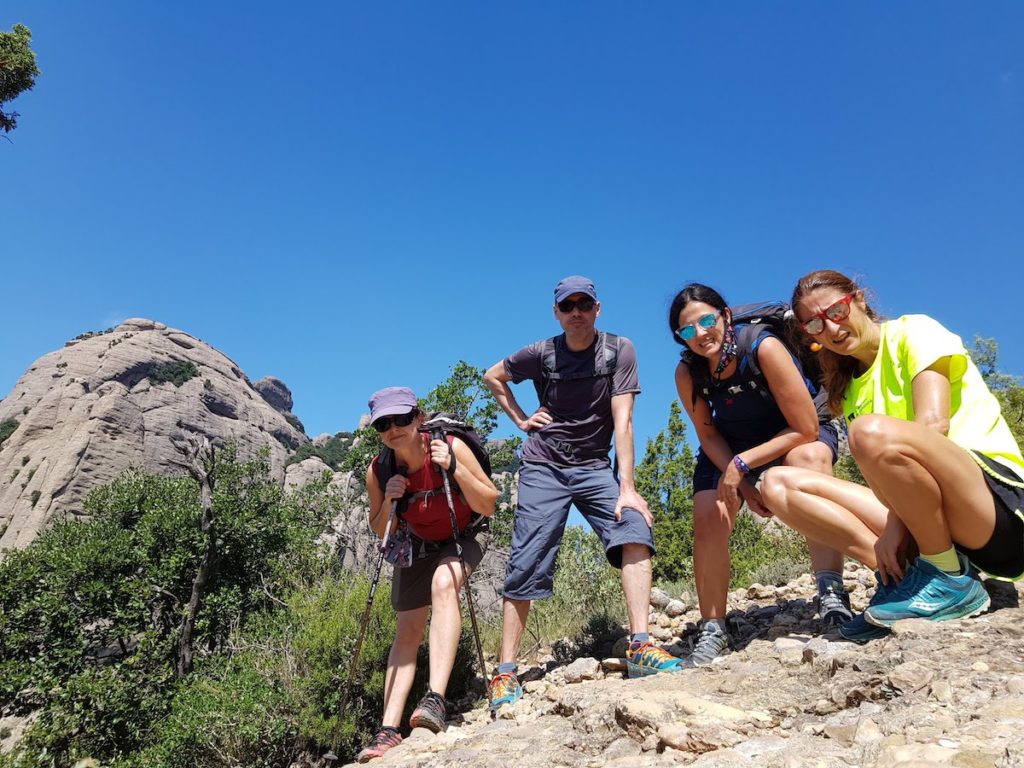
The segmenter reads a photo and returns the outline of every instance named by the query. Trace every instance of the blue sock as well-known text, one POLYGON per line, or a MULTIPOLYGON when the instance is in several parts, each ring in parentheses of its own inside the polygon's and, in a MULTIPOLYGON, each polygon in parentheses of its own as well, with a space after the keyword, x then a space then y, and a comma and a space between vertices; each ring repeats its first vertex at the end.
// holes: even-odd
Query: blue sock
POLYGON ((645 643, 650 641, 650 636, 647 632, 632 634, 631 640, 631 644, 636 644, 645 643))
POLYGON ((497 674, 515 674, 517 671, 517 662, 505 662, 499 664, 497 670, 497 674))

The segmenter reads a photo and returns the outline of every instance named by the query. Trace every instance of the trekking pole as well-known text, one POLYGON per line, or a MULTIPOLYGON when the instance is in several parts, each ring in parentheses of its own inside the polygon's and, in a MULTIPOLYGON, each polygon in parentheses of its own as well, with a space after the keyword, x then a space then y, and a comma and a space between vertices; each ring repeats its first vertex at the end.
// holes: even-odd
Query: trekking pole
MULTIPOLYGON (((493 702, 491 697, 481 640, 476 617, 469 577, 463 555, 462 546, 459 540, 458 524, 451 491, 451 487, 447 470, 442 469, 441 471, 446 498, 449 509, 454 539, 463 577, 463 586, 470 616, 481 673, 487 694, 489 708, 493 711, 493 702)), ((431 438, 445 442, 443 431, 436 429, 431 432, 431 438)), ((450 443, 447 448, 452 452, 450 443)))
POLYGON ((331 763, 335 762, 339 759, 337 754, 338 744, 344 716, 351 696, 361 648, 369 621, 376 592, 384 560, 386 546, 390 535, 392 524, 396 515, 398 502, 396 498, 392 503, 374 573, 366 605, 364 610, 356 643, 351 661, 345 693, 339 707, 338 719, 333 733, 331 750, 323 755, 323 759, 331 763))

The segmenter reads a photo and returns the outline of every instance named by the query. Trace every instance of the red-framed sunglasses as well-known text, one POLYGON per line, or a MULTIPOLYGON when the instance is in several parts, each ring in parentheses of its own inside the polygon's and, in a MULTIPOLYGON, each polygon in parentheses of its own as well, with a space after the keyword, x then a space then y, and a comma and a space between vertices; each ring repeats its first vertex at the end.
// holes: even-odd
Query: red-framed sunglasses
POLYGON ((821 334, 824 330, 826 320, 836 323, 842 322, 849 317, 851 310, 851 303, 853 299, 853 293, 844 296, 807 320, 800 323, 801 328, 809 335, 813 336, 821 334))

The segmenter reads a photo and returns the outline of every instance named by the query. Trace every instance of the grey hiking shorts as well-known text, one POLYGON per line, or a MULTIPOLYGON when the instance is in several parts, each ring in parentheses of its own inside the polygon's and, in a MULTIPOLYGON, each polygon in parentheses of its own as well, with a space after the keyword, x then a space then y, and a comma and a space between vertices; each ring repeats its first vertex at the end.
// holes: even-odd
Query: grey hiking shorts
POLYGON ((642 515, 634 509, 625 508, 620 520, 615 520, 615 508, 619 495, 619 486, 610 467, 569 467, 523 462, 520 472, 518 501, 504 589, 504 597, 519 600, 534 600, 552 596, 555 563, 568 517, 569 507, 574 504, 603 542, 607 559, 612 566, 621 569, 623 544, 643 544, 653 556, 655 550, 652 533, 642 515))

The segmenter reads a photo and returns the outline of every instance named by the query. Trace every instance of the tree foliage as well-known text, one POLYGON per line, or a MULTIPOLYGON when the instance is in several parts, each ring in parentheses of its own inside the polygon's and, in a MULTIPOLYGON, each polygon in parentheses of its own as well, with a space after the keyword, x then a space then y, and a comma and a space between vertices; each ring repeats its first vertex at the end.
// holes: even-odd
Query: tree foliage
POLYGON ((22 24, 15 24, 11 32, 0 32, 0 130, 8 133, 16 128, 19 114, 13 111, 6 111, 4 105, 22 93, 34 87, 36 77, 40 74, 36 62, 36 57, 30 46, 32 32, 22 24))
POLYGON ((1010 428, 1019 446, 1024 447, 1024 387, 1019 376, 1008 374, 998 369, 998 345, 995 339, 976 336, 970 354, 986 383, 1000 402, 1002 413, 1010 428))
POLYGON ((644 456, 635 469, 635 482, 638 491, 648 502, 654 521, 654 535, 657 551, 653 566, 653 575, 657 580, 676 581, 692 577, 692 549, 693 545, 692 516, 692 476, 694 465, 694 454, 686 442, 686 427, 679 403, 672 401, 667 424, 653 439, 648 440, 644 456))

